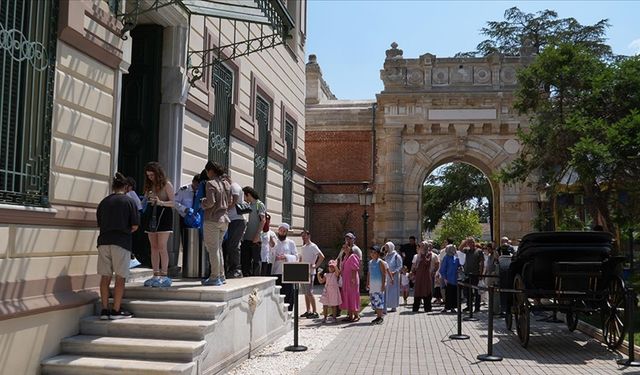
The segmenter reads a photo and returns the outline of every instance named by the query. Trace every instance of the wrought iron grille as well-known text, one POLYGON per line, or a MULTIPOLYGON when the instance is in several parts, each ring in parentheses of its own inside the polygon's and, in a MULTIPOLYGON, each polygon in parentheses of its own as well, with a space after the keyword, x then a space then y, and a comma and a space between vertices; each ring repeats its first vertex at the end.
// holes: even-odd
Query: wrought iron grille
POLYGON ((258 142, 255 148, 254 159, 254 187, 260 196, 262 200, 266 202, 267 163, 269 140, 269 128, 271 109, 270 103, 265 100, 261 97, 257 95, 256 102, 256 116, 258 127, 258 142))
POLYGON ((25 1, 21 0, 1 0, 0 5, 0 180, 0 203, 33 206, 48 206, 48 190, 53 94, 53 83, 56 51, 58 0, 25 1))
POLYGON ((293 169, 295 158, 295 145, 294 136, 295 134, 294 125, 287 120, 285 123, 285 135, 286 155, 286 159, 283 170, 283 194, 282 203, 283 221, 292 224, 292 205, 293 183, 293 169))
POLYGON ((215 104, 214 116, 209 126, 209 150, 208 154, 209 160, 218 162, 227 168, 229 163, 229 154, 230 124, 232 112, 233 76, 233 72, 220 63, 213 66, 212 83, 215 93, 215 104))

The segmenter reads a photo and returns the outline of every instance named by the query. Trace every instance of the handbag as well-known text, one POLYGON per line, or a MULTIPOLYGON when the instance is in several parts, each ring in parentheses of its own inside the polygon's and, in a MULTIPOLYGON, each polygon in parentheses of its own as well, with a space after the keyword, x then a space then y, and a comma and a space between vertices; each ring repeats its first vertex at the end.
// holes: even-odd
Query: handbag
POLYGON ((241 202, 235 204, 237 214, 242 215, 242 214, 246 214, 252 212, 251 206, 249 203, 245 202, 239 203, 241 202))

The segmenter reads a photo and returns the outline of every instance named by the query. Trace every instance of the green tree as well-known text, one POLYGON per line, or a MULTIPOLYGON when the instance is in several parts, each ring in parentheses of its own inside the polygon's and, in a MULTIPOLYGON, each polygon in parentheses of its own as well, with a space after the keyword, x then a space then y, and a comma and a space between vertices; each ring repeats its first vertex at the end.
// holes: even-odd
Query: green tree
POLYGON ((479 214, 481 222, 487 222, 491 211, 492 197, 492 191, 488 179, 480 170, 468 164, 462 163, 454 163, 443 166, 438 172, 430 175, 423 186, 422 194, 423 228, 427 230, 433 230, 444 215, 449 211, 452 206, 472 201, 479 214), (487 205, 483 198, 489 200, 487 205))
POLYGON ((459 53, 457 57, 485 56, 492 53, 498 53, 515 56, 520 55, 521 48, 527 48, 529 53, 540 53, 547 46, 556 44, 567 43, 583 46, 597 56, 612 57, 612 50, 605 42, 605 32, 610 25, 607 19, 603 19, 592 25, 582 25, 574 18, 558 18, 558 14, 552 10, 539 11, 535 13, 525 13, 515 6, 504 11, 504 21, 488 21, 486 27, 481 28, 481 33, 489 37, 477 45, 476 51, 459 53))
POLYGON ((479 237, 482 233, 482 227, 479 221, 479 216, 477 211, 460 204, 456 204, 445 214, 435 232, 435 241, 441 243, 448 238, 452 239, 455 243, 459 243, 465 238, 469 236, 479 237))
POLYGON ((549 187, 552 195, 560 190, 565 176, 570 173, 577 172, 578 182, 582 187, 588 212, 595 222, 599 216, 604 218, 606 228, 614 231, 615 223, 623 224, 639 216, 631 203, 622 205, 620 197, 623 192, 629 200, 638 196, 637 181, 640 176, 640 57, 622 58, 614 62, 607 62, 584 45, 563 43, 546 47, 531 64, 518 73, 519 86, 516 96, 515 106, 519 113, 530 115, 530 128, 519 134, 523 149, 519 157, 500 173, 499 177, 503 182, 528 181, 549 187), (531 176, 537 176, 537 181, 532 181, 531 176))

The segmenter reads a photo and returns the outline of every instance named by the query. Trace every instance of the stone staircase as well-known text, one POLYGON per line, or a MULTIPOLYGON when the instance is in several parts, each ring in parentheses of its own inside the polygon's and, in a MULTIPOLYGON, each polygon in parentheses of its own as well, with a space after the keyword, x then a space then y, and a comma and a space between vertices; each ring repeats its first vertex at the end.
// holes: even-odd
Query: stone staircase
MULTIPOLYGON (((201 358, 206 357, 209 352, 207 337, 211 338, 219 324, 228 312, 228 301, 237 294, 247 293, 244 289, 201 287, 192 282, 188 285, 179 285, 169 288, 144 288, 138 283, 126 286, 123 308, 134 313, 134 318, 110 321, 100 320, 98 316, 84 317, 80 322, 80 335, 63 339, 61 343, 61 354, 43 361, 41 366, 42 374, 90 374, 94 375, 113 374, 200 374, 204 372, 201 358)), ((277 295, 282 311, 290 318, 283 300, 283 296, 277 295)), ((275 287, 275 293, 279 293, 279 287, 275 287)), ((100 307, 97 303, 95 310, 99 311, 100 307)))

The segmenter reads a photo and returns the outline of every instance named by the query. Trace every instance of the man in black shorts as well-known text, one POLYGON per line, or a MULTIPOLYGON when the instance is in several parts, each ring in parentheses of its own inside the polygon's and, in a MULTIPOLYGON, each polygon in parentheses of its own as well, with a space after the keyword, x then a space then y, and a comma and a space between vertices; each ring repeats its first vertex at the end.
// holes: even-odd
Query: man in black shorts
POLYGON ((97 209, 97 222, 100 229, 100 233, 97 241, 98 255, 97 272, 101 275, 100 292, 102 309, 100 315, 100 320, 130 318, 133 314, 120 308, 124 290, 125 279, 128 275, 132 244, 132 232, 137 231, 140 221, 139 214, 135 202, 125 194, 127 184, 126 177, 117 172, 112 183, 113 193, 102 200, 97 209), (112 309, 109 309, 109 286, 114 272, 116 276, 113 299, 114 299, 112 309))

